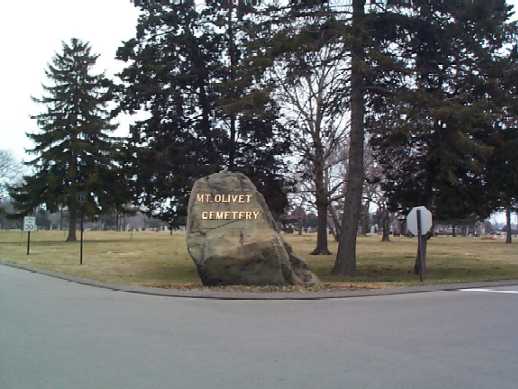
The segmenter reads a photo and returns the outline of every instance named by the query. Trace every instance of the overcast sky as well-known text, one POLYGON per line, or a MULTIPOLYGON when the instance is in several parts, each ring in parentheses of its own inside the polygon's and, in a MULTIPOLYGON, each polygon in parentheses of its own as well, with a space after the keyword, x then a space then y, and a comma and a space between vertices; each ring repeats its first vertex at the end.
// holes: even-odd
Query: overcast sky
POLYGON ((31 96, 41 96, 41 86, 44 69, 55 53, 61 49, 63 40, 67 41, 73 37, 90 42, 94 53, 102 54, 98 60, 98 71, 106 71, 107 75, 112 75, 122 68, 122 64, 114 59, 116 50, 122 41, 134 37, 138 12, 129 0, 27 0, 23 1, 2 1, 0 8, 0 45, 2 56, 0 63, 0 149, 9 149, 21 160, 24 156, 24 149, 31 146, 25 136, 25 132, 35 130, 35 121, 29 118, 42 108, 31 102, 31 96))
MULTIPOLYGON (((122 68, 122 64, 114 59, 116 50, 122 41, 130 39, 134 36, 138 12, 129 0, 27 0, 23 1, 2 1, 0 8, 0 45, 2 56, 0 63, 0 149, 9 149, 21 160, 25 155, 24 149, 31 146, 25 136, 25 132, 36 130, 35 122, 29 118, 42 108, 31 102, 31 96, 41 97, 41 87, 44 69, 55 53, 60 50, 62 41, 74 37, 90 42, 94 52, 101 54, 98 63, 98 70, 112 75, 122 68)), ((121 133, 127 132, 127 121, 121 120, 121 133)), ((518 4, 518 0, 510 0, 511 4, 518 4)))

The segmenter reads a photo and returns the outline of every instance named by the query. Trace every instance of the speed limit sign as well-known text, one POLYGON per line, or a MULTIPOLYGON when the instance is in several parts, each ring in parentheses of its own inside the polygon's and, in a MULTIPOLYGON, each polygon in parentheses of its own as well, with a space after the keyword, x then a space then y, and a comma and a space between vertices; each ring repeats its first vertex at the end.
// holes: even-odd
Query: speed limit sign
POLYGON ((37 229, 36 221, 36 217, 30 216, 25 216, 23 220, 23 231, 28 233, 27 240, 27 255, 31 254, 30 253, 30 240, 31 232, 36 231, 37 229))
POLYGON ((37 230, 36 219, 36 217, 30 216, 25 216, 23 220, 23 231, 26 232, 32 232, 37 230))

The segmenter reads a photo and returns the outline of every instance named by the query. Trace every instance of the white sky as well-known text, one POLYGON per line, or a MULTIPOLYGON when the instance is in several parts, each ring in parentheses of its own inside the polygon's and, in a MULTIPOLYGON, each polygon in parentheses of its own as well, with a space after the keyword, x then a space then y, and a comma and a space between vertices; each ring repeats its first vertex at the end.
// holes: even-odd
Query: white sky
MULTIPOLYGON (((98 61, 98 70, 112 75, 122 68, 122 64, 114 59, 116 50, 122 41, 130 39, 134 36, 138 12, 129 0, 38 0, 10 1, 4 0, 0 6, 0 48, 2 55, 0 62, 0 149, 11 150, 19 160, 25 157, 24 149, 32 147, 24 133, 36 130, 35 122, 29 118, 42 108, 32 102, 30 96, 42 96, 41 86, 46 65, 57 51, 61 50, 61 42, 74 37, 90 42, 94 53, 102 54, 98 61)), ((126 133, 128 126, 128 120, 121 117, 119 133, 126 133)), ((510 4, 518 5, 518 0, 509 0, 510 4)))
POLYGON ((73 37, 90 42, 93 52, 100 54, 97 71, 104 71, 111 76, 122 68, 123 63, 115 60, 115 53, 121 42, 132 38, 135 34, 135 28, 138 15, 137 10, 129 0, 27 0, 23 1, 2 1, 0 8, 0 48, 2 55, 0 62, 0 149, 11 150, 19 160, 25 157, 24 149, 32 147, 24 132, 36 130, 35 121, 29 118, 43 108, 31 102, 31 96, 41 97, 41 84, 44 80, 44 69, 56 52, 61 50, 61 41, 68 41, 73 37))

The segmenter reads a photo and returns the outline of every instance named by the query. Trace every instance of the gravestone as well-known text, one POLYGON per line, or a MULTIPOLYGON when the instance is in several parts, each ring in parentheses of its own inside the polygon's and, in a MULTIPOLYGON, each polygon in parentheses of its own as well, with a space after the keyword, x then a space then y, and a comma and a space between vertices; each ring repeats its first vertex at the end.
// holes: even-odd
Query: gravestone
POLYGON ((196 265, 200 277, 204 285, 313 285, 319 283, 318 279, 311 271, 302 259, 296 256, 289 245, 283 240, 264 198, 257 190, 253 183, 243 174, 224 171, 200 179, 195 182, 189 200, 186 238, 188 250, 196 265))

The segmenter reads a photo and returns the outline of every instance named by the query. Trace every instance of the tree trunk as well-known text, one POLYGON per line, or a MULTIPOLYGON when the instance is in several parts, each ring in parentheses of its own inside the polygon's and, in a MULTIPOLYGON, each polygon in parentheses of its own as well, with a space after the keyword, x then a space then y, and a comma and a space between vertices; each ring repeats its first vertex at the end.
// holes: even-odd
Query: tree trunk
POLYGON ((63 229, 63 209, 64 208, 60 207, 60 212, 59 210, 60 214, 59 225, 59 230, 62 231, 63 229))
POLYGON ((353 38, 351 54, 351 119, 350 140, 346 190, 344 204, 344 212, 342 218, 340 240, 333 273, 339 275, 353 275, 356 270, 356 242, 363 190, 364 172, 363 160, 364 156, 364 79, 363 70, 365 53, 362 40, 365 11, 365 0, 353 0, 352 33, 353 38))
POLYGON ((330 255, 331 253, 328 248, 327 222, 327 204, 317 206, 317 211, 318 215, 317 216, 318 220, 317 233, 317 240, 316 247, 311 253, 311 255, 330 255))
POLYGON ((511 244, 512 242, 512 233, 511 214, 511 209, 512 208, 508 207, 506 209, 506 244, 511 244))
POLYGON ((456 237, 456 226, 454 225, 452 225, 452 237, 456 237))
POLYGON ((331 215, 331 217, 333 221, 335 233, 335 239, 338 243, 341 233, 341 228, 340 223, 338 219, 338 216, 334 207, 332 205, 329 206, 329 211, 331 215))
MULTIPOLYGON (((227 18, 228 16, 228 32, 229 36, 228 43, 230 65, 229 69, 229 73, 230 81, 233 82, 235 78, 236 54, 236 50, 234 38, 233 20, 232 17, 234 7, 230 1, 230 6, 228 9, 227 18)), ((230 139, 229 162, 228 166, 230 170, 235 169, 236 149, 237 145, 236 144, 237 130, 236 126, 237 124, 236 115, 233 111, 230 115, 230 139)), ((231 98, 235 98, 234 85, 232 85, 230 95, 231 98)))
POLYGON ((330 234, 332 235, 335 241, 338 241, 338 237, 335 231, 335 230, 334 226, 328 223, 328 226, 330 234))
MULTIPOLYGON (((430 237, 431 237, 431 233, 427 233, 429 234, 424 235, 422 240, 423 246, 423 250, 424 256, 422 261, 423 265, 423 274, 425 274, 427 269, 426 257, 427 255, 427 242, 430 237)), ((418 247, 414 267, 414 272, 417 276, 420 272, 419 249, 418 247)))
POLYGON ((315 187, 316 191, 315 191, 317 211, 317 218, 318 222, 317 229, 317 239, 316 248, 311 253, 311 255, 329 255, 331 254, 328 248, 327 221, 328 204, 327 203, 327 191, 325 186, 324 177, 323 160, 317 160, 314 165, 315 187))
POLYGON ((75 207, 76 206, 70 206, 69 204, 69 216, 68 235, 66 241, 68 242, 72 242, 77 241, 76 233, 77 215, 77 211, 75 207))
POLYGON ((369 213, 369 201, 366 201, 366 203, 362 204, 362 210, 360 219, 361 221, 361 233, 362 235, 366 235, 370 232, 369 213))
POLYGON ((382 242, 389 242, 390 240, 390 220, 389 213, 387 209, 383 209, 382 214, 382 242))

